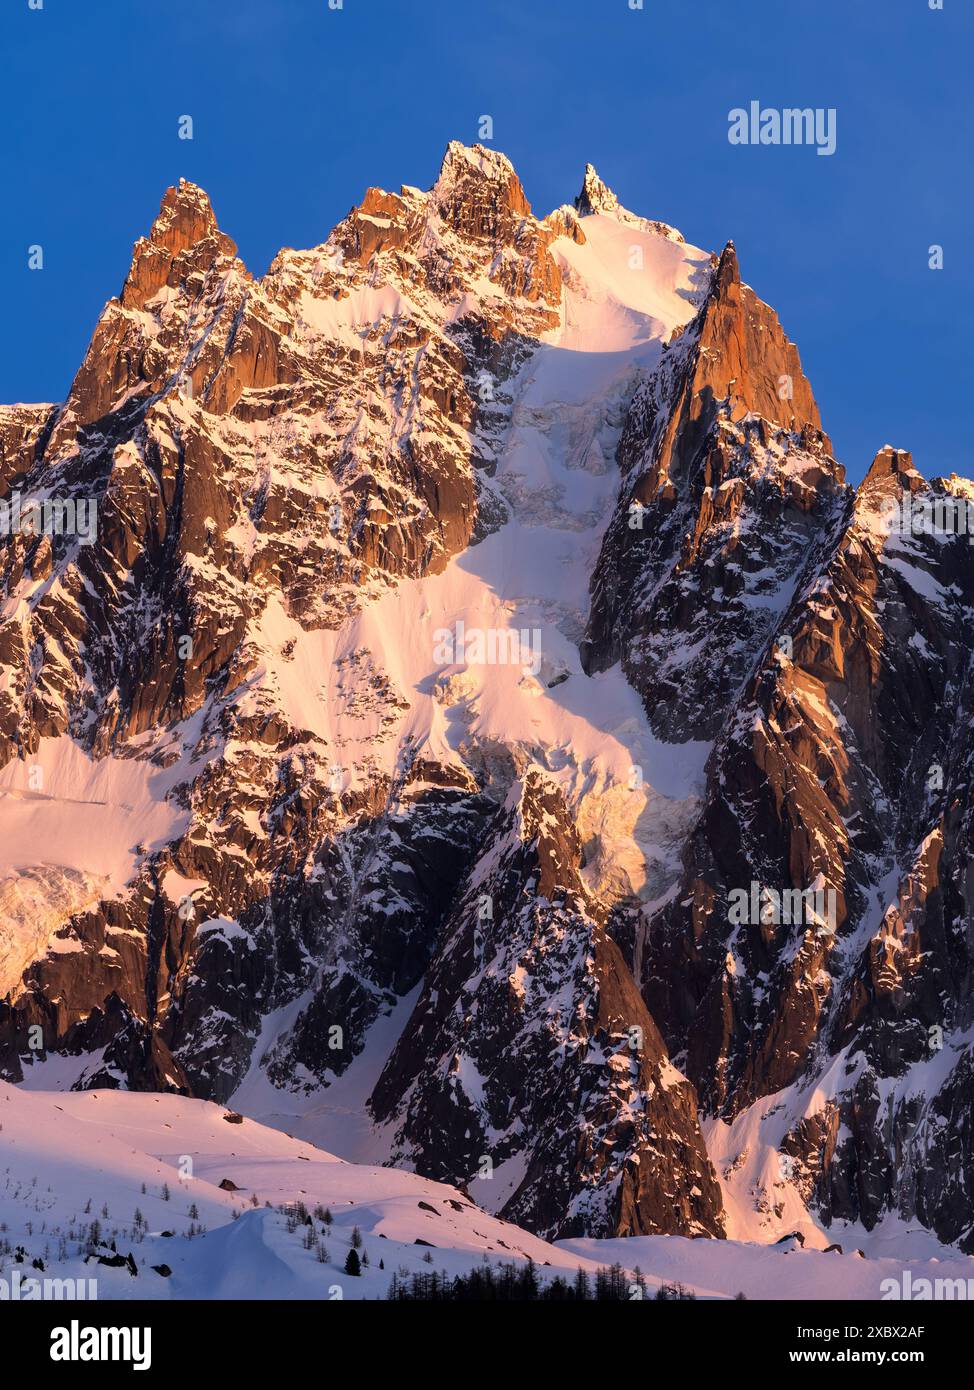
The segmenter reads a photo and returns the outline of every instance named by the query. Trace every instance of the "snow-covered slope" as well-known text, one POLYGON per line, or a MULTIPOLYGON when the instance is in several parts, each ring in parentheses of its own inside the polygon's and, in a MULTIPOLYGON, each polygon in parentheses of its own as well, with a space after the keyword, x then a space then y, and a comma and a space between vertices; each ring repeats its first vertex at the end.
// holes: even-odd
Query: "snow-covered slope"
POLYGON ((336 1282, 343 1297, 383 1298, 396 1268, 423 1270, 426 1250, 435 1247, 437 1267, 456 1272, 470 1268, 487 1254, 500 1260, 518 1257, 573 1270, 580 1261, 477 1208, 458 1190, 390 1168, 353 1166, 319 1149, 244 1118, 211 1103, 173 1096, 97 1091, 78 1093, 28 1093, 0 1082, 0 1122, 4 1156, 0 1209, 5 1235, 0 1275, 9 1278, 18 1244, 28 1252, 22 1273, 33 1274, 32 1259, 40 1258, 49 1277, 98 1277, 100 1297, 244 1298, 329 1297, 336 1282), (113 1241, 121 1253, 134 1255, 139 1274, 83 1260, 89 1245, 103 1252, 113 1241), (360 1280, 345 1275, 344 1265, 357 1226, 370 1262, 360 1280), (288 1219, 301 1203, 312 1213, 315 1246, 306 1246, 309 1226, 288 1219), (328 1209, 333 1219, 327 1223, 313 1214, 328 1209), (152 1267, 167 1264, 172 1274, 160 1275, 152 1267), (329 1258, 319 1258, 318 1236, 329 1258))
POLYGON ((182 1097, 119 1092, 31 1093, 0 1082, 0 1129, 4 1159, 0 1183, 0 1277, 8 1287, 19 1274, 21 1298, 29 1295, 28 1280, 97 1280, 83 1295, 100 1299, 384 1299, 395 1272, 467 1272, 482 1263, 536 1262, 541 1281, 615 1264, 644 1273, 649 1298, 661 1283, 679 1282, 702 1297, 875 1298, 884 1278, 969 1277, 972 1259, 937 1261, 931 1248, 904 1259, 885 1252, 878 1258, 669 1238, 549 1243, 476 1207, 462 1191, 394 1169, 355 1165, 212 1104, 182 1097), (359 1277, 344 1270, 353 1243, 364 1263, 359 1277))

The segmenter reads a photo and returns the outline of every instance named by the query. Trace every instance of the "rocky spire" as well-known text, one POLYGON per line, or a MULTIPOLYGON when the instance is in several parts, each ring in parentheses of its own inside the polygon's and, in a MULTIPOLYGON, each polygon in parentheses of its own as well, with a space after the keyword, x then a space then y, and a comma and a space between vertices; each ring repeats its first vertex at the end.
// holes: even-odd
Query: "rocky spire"
POLYGON ((575 207, 581 216, 601 213, 610 215, 616 213, 620 208, 619 200, 615 194, 600 178, 593 164, 587 162, 582 187, 574 202, 575 207))
POLYGON ((443 157, 437 181, 433 188, 436 193, 446 190, 472 172, 490 181, 497 183, 507 183, 511 178, 518 179, 512 163, 502 152, 479 144, 468 146, 459 141, 449 141, 443 157))
POLYGON ((149 239, 176 254, 219 230, 209 197, 201 187, 181 178, 179 184, 168 188, 163 197, 159 214, 153 224, 149 239))
POLYGON ((582 187, 574 202, 574 208, 578 216, 583 218, 590 215, 600 215, 610 217, 619 222, 681 244, 685 240, 679 231, 666 223, 637 215, 622 205, 613 190, 605 184, 592 164, 587 163, 585 169, 582 187))
POLYGON ((914 466, 912 452, 897 449, 889 444, 885 444, 878 452, 860 486, 861 491, 895 477, 913 490, 922 484, 922 479, 914 466))
POLYGON ((478 145, 469 147, 452 140, 446 150, 432 195, 442 217, 461 234, 480 238, 493 239, 508 232, 512 223, 531 214, 531 208, 512 164, 501 152, 478 145))
POLYGON ((201 256, 189 257, 194 269, 207 269, 219 255, 234 257, 237 249, 234 242, 220 231, 207 194, 196 185, 181 179, 178 185, 168 188, 148 238, 142 237, 135 244, 132 263, 121 294, 124 308, 142 308, 167 282, 177 257, 197 247, 202 248, 201 256))
POLYGON ((749 412, 787 428, 810 427, 820 433, 822 424, 811 386, 804 373, 796 346, 785 334, 776 313, 742 282, 736 248, 729 240, 716 263, 710 294, 702 315, 694 393, 703 401, 729 400, 732 414, 736 419, 749 412))

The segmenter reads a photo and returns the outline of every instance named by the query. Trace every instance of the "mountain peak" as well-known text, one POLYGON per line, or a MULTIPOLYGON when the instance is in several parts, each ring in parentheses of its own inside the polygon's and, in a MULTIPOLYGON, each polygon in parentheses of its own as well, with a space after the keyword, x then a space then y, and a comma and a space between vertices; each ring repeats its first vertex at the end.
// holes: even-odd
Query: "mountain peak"
POLYGON ((869 470, 869 474, 879 476, 895 473, 911 473, 915 471, 911 453, 897 448, 887 442, 878 452, 869 470))
POLYGON ((589 162, 585 167, 582 188, 574 200, 574 208, 579 216, 600 215, 610 217, 620 223, 631 226, 681 244, 684 240, 681 233, 670 225, 655 219, 646 218, 634 213, 621 204, 615 192, 602 180, 593 164, 589 162))
POLYGON ((166 282, 176 258, 205 242, 210 244, 212 253, 206 259, 211 260, 219 254, 235 257, 237 248, 234 242, 220 231, 209 197, 201 187, 181 177, 178 184, 169 187, 163 196, 159 212, 153 223, 148 237, 142 237, 135 243, 132 264, 120 297, 125 308, 141 308, 166 282))
POLYGON ((922 486, 923 481, 914 464, 911 452, 898 449, 890 444, 885 444, 877 453, 859 488, 861 494, 873 491, 878 488, 901 485, 912 492, 922 486))
MULTIPOLYGON (((487 1193, 506 1218, 561 1237, 749 1234, 758 1238, 901 1218, 974 1251, 974 1162, 960 1169, 945 1116, 970 1113, 971 915, 974 587, 968 512, 933 484, 895 529, 888 501, 922 486, 907 454, 884 447, 855 512, 794 343, 747 282, 731 241, 713 256, 623 208, 590 164, 576 206, 536 220, 504 154, 451 143, 433 190, 369 188, 324 244, 282 251, 262 280, 250 279, 200 187, 177 180, 146 219, 123 296, 106 305, 63 410, 0 411, 0 583, 0 1077, 31 1081, 23 1044, 36 1020, 65 1087, 180 1090, 244 1108, 274 1091, 276 1112, 314 1114, 321 1139, 487 1193), (710 1162, 698 1120, 696 1090, 722 1126, 710 1162), (361 1096, 348 1110, 321 1101, 340 1079, 361 1096), (834 1067, 834 1045, 854 1060, 847 1077, 834 1067), (934 1065, 927 1028, 944 1033, 934 1065)), ((445 1232, 462 1194, 418 1227, 445 1232)))
POLYGON ((514 168, 509 158, 500 151, 478 144, 468 146, 459 141, 453 140, 448 143, 444 154, 435 188, 449 186, 457 176, 474 171, 493 182, 502 182, 516 176, 514 168))
POLYGON ((168 188, 163 197, 158 215, 153 224, 149 239, 176 254, 219 230, 209 197, 202 188, 193 183, 181 178, 178 184, 168 188))
POLYGON ((613 214, 619 212, 620 206, 618 198, 599 176, 593 163, 586 163, 582 187, 574 202, 575 209, 582 215, 603 214, 613 214))
POLYGON ((481 145, 467 146, 452 140, 447 147, 432 194, 441 216, 457 230, 472 237, 494 239, 505 223, 531 215, 531 208, 511 161, 501 152, 481 145))
POLYGON ((713 285, 713 294, 720 299, 725 299, 735 287, 739 289, 741 282, 739 261, 733 240, 729 240, 724 247, 717 260, 713 285))

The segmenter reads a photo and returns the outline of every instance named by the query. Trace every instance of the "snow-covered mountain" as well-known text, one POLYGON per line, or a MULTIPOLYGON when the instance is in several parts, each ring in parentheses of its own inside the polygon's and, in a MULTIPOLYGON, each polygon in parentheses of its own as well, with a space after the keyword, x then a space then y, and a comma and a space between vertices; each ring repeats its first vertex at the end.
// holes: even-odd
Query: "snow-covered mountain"
POLYGON ((716 256, 624 208, 589 165, 576 201, 538 219, 504 155, 451 143, 433 189, 371 190, 318 248, 281 251, 262 280, 247 272, 200 188, 170 188, 116 298, 107 303, 65 404, 0 407, 0 502, 97 504, 92 533, 33 534, 24 525, 0 541, 0 1068, 21 1090, 173 1092, 223 1104, 357 1163, 413 1169, 549 1242, 663 1234, 773 1240, 797 1229, 822 1248, 836 1233, 920 1229, 974 1253, 972 957, 972 549, 960 526, 974 485, 957 477, 925 483, 906 454, 886 446, 857 491, 844 481, 793 342, 742 277, 732 243, 716 256), (942 520, 915 531, 895 524, 907 507, 942 520))

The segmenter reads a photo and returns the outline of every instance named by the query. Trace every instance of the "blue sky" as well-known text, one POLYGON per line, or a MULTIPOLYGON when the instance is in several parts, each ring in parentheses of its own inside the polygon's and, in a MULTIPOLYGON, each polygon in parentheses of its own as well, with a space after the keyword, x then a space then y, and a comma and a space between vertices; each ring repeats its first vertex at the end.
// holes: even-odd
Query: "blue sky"
POLYGON ((589 159, 629 208, 677 225, 692 243, 715 249, 734 238, 746 280, 778 310, 787 332, 797 341, 838 455, 857 478, 883 442, 914 450, 921 471, 974 473, 968 413, 974 363, 971 345, 974 118, 969 97, 974 18, 971 0, 945 0, 939 12, 925 0, 648 0, 640 11, 622 0, 349 0, 338 11, 317 0, 50 0, 35 12, 25 0, 5 0, 0 21, 0 135, 4 196, 0 210, 0 289, 5 312, 0 354, 0 401, 63 399, 104 301, 121 288, 135 238, 148 230, 165 187, 183 175, 203 185, 251 271, 262 273, 281 245, 317 245, 369 185, 431 184, 448 139, 476 140, 481 115, 494 118, 494 144, 512 157, 533 206, 542 214, 574 196, 589 159), (756 99, 764 106, 835 107, 838 150, 828 158, 807 147, 737 147, 727 143, 728 111, 756 99), (44 271, 27 270, 27 247, 44 246, 44 271), (193 115, 194 140, 177 139, 178 118, 193 115), (944 270, 927 267, 931 244, 944 246, 944 270))

